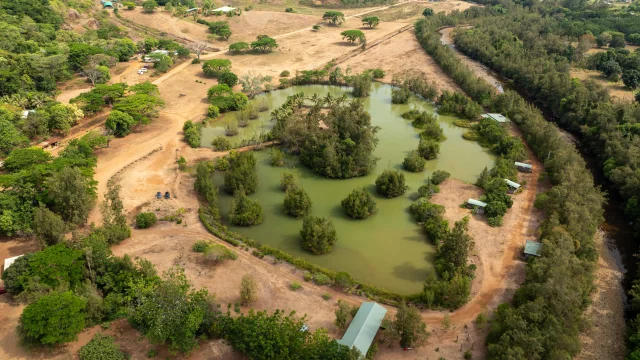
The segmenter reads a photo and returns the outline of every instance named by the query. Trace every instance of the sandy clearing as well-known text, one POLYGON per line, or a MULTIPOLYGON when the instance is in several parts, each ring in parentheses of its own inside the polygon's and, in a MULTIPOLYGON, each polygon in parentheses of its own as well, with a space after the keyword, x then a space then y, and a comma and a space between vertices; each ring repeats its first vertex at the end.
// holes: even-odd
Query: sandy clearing
POLYGON ((340 66, 345 67, 351 67, 354 72, 359 72, 373 68, 380 68, 384 70, 386 74, 380 81, 387 83, 391 83, 394 75, 408 72, 420 74, 429 81, 435 82, 436 88, 440 90, 457 91, 463 92, 451 78, 446 75, 430 56, 426 54, 418 42, 415 37, 414 31, 410 30, 402 33, 343 62, 340 66))
POLYGON ((425 8, 432 8, 435 13, 443 12, 448 13, 454 10, 463 11, 473 6, 482 6, 480 5, 476 5, 469 2, 453 0, 455 1, 442 1, 438 2, 422 1, 410 1, 387 9, 375 11, 367 14, 371 16, 378 16, 381 21, 413 22, 418 19, 420 19, 425 8))
POLYGON ((635 96, 633 91, 626 89, 622 81, 613 82, 609 81, 599 72, 594 70, 578 69, 571 68, 570 72, 571 76, 583 80, 590 80, 594 81, 602 86, 607 90, 613 101, 620 102, 631 102, 635 101, 635 96))
POLYGON ((626 296, 621 284, 624 274, 616 261, 611 249, 614 245, 611 239, 607 239, 604 232, 599 231, 595 238, 599 255, 595 277, 596 291, 591 295, 592 303, 584 314, 592 325, 581 334, 582 351, 575 359, 582 360, 607 360, 622 359, 626 352, 625 344, 626 326, 624 316, 624 305, 626 301, 626 296))

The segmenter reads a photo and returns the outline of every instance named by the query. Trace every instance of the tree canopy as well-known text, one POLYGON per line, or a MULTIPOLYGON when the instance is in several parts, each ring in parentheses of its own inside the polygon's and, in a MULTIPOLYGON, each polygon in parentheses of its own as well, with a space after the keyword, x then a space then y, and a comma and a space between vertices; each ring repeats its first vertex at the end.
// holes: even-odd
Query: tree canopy
POLYGON ((338 25, 342 24, 345 20, 344 14, 342 12, 336 11, 326 11, 323 16, 322 19, 328 22, 332 25, 338 25))
POLYGON ((331 251, 334 243, 337 241, 337 235, 334 227, 331 221, 327 218, 311 216, 308 216, 303 219, 303 225, 300 233, 302 240, 302 247, 307 250, 316 255, 319 255, 327 253, 331 251))

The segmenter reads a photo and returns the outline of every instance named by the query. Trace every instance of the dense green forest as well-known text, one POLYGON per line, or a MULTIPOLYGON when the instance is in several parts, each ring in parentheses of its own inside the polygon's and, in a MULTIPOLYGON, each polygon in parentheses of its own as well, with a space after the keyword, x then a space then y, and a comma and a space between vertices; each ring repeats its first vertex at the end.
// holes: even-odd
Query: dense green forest
MULTIPOLYGON (((493 111, 503 113, 518 125, 527 141, 539 158, 544 160, 545 174, 554 187, 537 197, 536 206, 545 210, 548 217, 541 228, 540 238, 544 245, 542 257, 528 261, 526 280, 516 293, 512 304, 502 304, 495 313, 487 340, 490 359, 557 359, 575 356, 580 350, 579 332, 584 322, 582 314, 589 303, 589 295, 593 289, 593 271, 597 253, 593 238, 596 229, 602 220, 603 195, 594 185, 592 176, 586 168, 586 164, 573 145, 564 141, 557 129, 543 118, 541 112, 512 90, 497 95, 491 85, 476 77, 470 69, 461 63, 453 51, 441 43, 437 28, 462 23, 483 22, 485 17, 492 18, 492 24, 501 24, 516 5, 503 4, 495 7, 472 8, 464 12, 452 12, 450 16, 438 15, 428 16, 416 24, 416 35, 423 47, 472 99, 493 111)), ((517 66, 524 68, 541 64, 524 57, 517 66)), ((569 89, 564 93, 555 95, 558 100, 573 95, 573 90, 569 89)), ((530 14, 530 10, 520 9, 520 18, 530 14)), ((535 44, 529 44, 526 49, 536 49, 535 44)), ((527 29, 535 28, 533 24, 527 24, 527 29)), ((513 36, 505 44, 513 42, 513 36)))
MULTIPOLYGON (((568 70, 580 60, 589 68, 600 71, 610 80, 621 79, 630 90, 637 88, 640 81, 640 53, 623 49, 626 41, 637 44, 640 31, 640 21, 633 11, 638 5, 633 3, 628 9, 617 10, 588 3, 560 2, 539 4, 526 9, 509 1, 486 1, 487 5, 492 5, 483 16, 473 19, 473 29, 459 30, 455 37, 457 47, 471 57, 483 63, 512 82, 514 86, 547 110, 558 125, 578 136, 587 150, 598 162, 604 175, 624 201, 624 208, 620 209, 634 226, 636 240, 640 237, 640 143, 640 105, 636 102, 613 102, 605 89, 593 82, 573 80, 568 70), (588 55, 585 51, 595 45, 608 51, 588 55)), ((630 324, 630 358, 640 358, 640 343, 638 336, 640 317, 635 318, 630 324)), ((635 284, 631 291, 631 312, 640 312, 637 298, 640 294, 640 284, 635 284)))

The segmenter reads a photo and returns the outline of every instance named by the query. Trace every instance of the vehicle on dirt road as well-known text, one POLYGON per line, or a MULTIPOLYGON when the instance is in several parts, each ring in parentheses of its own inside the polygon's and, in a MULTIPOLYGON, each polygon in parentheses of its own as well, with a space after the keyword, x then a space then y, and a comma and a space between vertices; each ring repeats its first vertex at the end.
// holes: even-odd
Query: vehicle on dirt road
POLYGON ((167 190, 167 192, 165 192, 164 197, 166 199, 170 199, 170 194, 167 190))
POLYGON ((162 194, 159 190, 156 194, 156 198, 159 199, 161 199, 162 198, 162 194))

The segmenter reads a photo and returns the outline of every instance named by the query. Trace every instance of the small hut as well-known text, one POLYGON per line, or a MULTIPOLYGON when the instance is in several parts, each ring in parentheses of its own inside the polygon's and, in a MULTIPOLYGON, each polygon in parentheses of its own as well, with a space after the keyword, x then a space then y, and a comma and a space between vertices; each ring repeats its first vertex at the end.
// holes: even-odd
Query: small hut
POLYGON ((527 240, 524 249, 524 254, 525 260, 532 256, 538 257, 542 256, 540 254, 540 250, 542 246, 542 243, 535 241, 531 240, 527 240))
POLYGON ((484 118, 490 119, 495 121, 502 125, 507 123, 511 121, 508 118, 501 114, 493 113, 485 113, 487 114, 482 114, 481 117, 484 118))
POLYGON ((106 1, 104 2, 103 3, 103 7, 104 9, 108 8, 112 8, 114 7, 112 2, 110 1, 106 1))
POLYGON ((520 162, 515 162, 514 164, 520 172, 524 172, 531 173, 533 168, 531 164, 528 164, 520 162))
POLYGON ((213 10, 213 12, 219 12, 228 13, 228 12, 236 10, 237 9, 232 7, 226 6, 224 6, 213 10))
POLYGON ((512 194, 516 191, 521 187, 521 185, 508 179, 504 179, 507 184, 509 193, 512 194))
POLYGON ((484 209, 487 205, 487 203, 474 199, 469 198, 471 199, 468 199, 466 204, 467 208, 474 209, 474 213, 480 214, 484 214, 484 209))
POLYGON ((350 348, 354 347, 358 349, 361 354, 366 354, 374 339, 379 329, 387 311, 384 307, 374 302, 363 302, 344 335, 342 339, 338 340, 337 342, 350 348))

